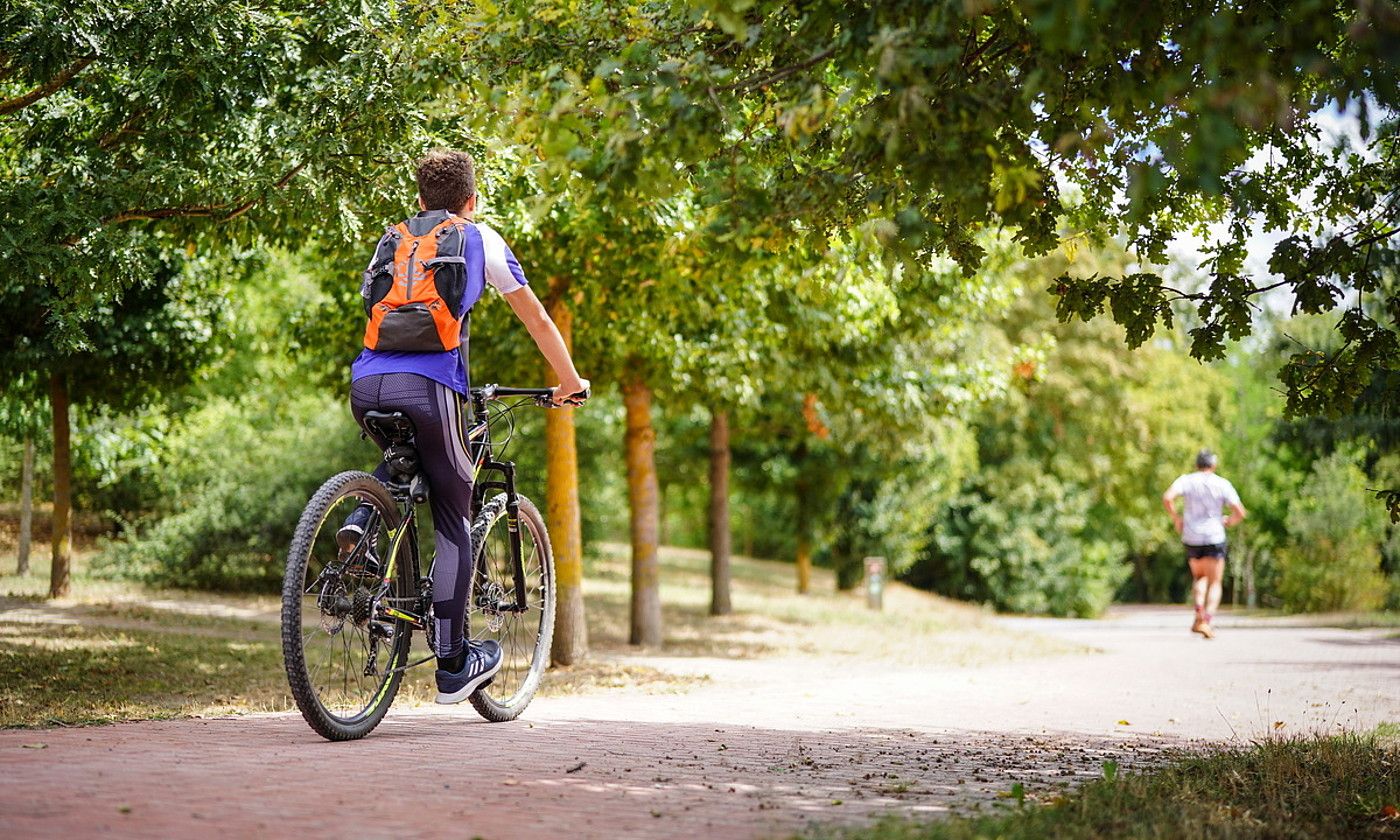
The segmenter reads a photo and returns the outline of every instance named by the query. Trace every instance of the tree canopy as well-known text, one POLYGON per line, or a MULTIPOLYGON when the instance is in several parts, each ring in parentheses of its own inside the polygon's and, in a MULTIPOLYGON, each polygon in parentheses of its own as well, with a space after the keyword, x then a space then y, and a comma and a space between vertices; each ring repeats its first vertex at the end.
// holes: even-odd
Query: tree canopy
POLYGON ((1400 19, 1390 4, 1337 2, 1249 3, 1207 8, 1191 3, 941 2, 869 5, 711 0, 703 4, 511 3, 473 5, 459 23, 475 97, 513 116, 511 132, 534 139, 545 169, 591 184, 599 200, 628 203, 685 190, 691 173, 702 205, 745 208, 735 236, 824 238, 874 232, 890 254, 918 272, 931 254, 949 254, 970 272, 981 263, 978 229, 1003 226, 1033 255, 1057 246, 1065 224, 1100 240, 1121 235, 1137 260, 1116 273, 1060 277, 1052 285, 1063 318, 1111 313, 1136 347, 1173 318, 1172 301, 1193 302, 1201 319, 1190 335, 1192 355, 1218 359, 1226 341, 1248 335, 1256 297, 1286 288, 1299 312, 1333 311, 1351 289, 1378 304, 1349 310, 1338 325, 1347 343, 1335 353, 1299 353, 1283 376, 1294 412, 1337 411, 1370 377, 1398 365, 1394 289, 1381 279, 1394 269, 1394 235, 1400 222, 1393 124, 1388 117, 1400 103, 1394 50, 1400 19), (1158 270, 1174 237, 1207 233, 1202 285, 1179 290, 1166 284, 1158 270), (1267 277, 1249 275, 1244 262, 1251 236, 1278 231, 1267 277), (1330 136, 1325 126, 1336 113, 1366 144, 1358 149, 1330 136))

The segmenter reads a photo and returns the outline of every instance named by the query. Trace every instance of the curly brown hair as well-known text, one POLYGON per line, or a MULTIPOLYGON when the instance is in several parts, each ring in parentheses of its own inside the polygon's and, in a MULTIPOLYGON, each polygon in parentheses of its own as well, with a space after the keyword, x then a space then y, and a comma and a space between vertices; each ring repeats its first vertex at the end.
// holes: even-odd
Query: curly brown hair
POLYGON ((417 161, 415 175, 420 196, 426 210, 447 210, 454 213, 461 211, 476 191, 473 158, 466 152, 436 148, 417 161))

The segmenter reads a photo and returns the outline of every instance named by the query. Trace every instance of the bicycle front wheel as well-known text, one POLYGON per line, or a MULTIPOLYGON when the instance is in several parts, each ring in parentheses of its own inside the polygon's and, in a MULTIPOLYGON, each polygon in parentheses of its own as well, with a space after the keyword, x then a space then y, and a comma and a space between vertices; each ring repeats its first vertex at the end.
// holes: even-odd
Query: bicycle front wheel
POLYGON ((384 485, 368 473, 347 471, 330 478, 314 495, 301 515, 288 555, 283 587, 282 634, 284 661, 291 692, 305 720, 323 737, 336 741, 363 738, 383 719, 395 696, 410 649, 412 627, 404 620, 384 619, 383 607, 407 607, 413 600, 411 574, 402 555, 389 582, 384 579, 399 520, 398 510, 384 485), (362 534, 341 547, 336 534, 348 517, 363 505, 370 509, 360 514, 362 534))
POLYGON ((533 502, 519 495, 520 573, 518 577, 511 546, 506 498, 502 493, 488 501, 474 521, 472 534, 474 551, 473 584, 469 605, 468 625, 474 640, 494 639, 501 645, 503 660, 501 670, 489 684, 470 695, 471 704, 487 721, 502 722, 518 718, 536 693, 549 660, 555 614, 555 583, 552 550, 543 519, 533 502))

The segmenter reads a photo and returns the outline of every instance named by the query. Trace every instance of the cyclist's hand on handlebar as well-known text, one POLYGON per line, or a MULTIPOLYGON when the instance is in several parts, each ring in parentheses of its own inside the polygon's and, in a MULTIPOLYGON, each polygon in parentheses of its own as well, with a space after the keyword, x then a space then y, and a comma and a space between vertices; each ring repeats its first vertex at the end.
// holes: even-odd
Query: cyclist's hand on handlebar
POLYGON ((565 383, 555 387, 553 390, 552 405, 559 407, 580 406, 584 404, 591 395, 591 383, 588 379, 578 378, 573 382, 565 383))

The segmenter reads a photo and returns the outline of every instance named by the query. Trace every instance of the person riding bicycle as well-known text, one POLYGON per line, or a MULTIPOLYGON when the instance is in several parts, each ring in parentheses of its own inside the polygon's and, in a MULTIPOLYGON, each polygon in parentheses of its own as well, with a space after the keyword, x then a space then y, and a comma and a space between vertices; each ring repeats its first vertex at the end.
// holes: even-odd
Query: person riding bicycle
POLYGON ((1246 512, 1234 487, 1229 481, 1215 474, 1218 463, 1218 457, 1208 449, 1201 449, 1196 458, 1196 472, 1182 475, 1175 480, 1162 497, 1163 503, 1182 539, 1189 568, 1193 578, 1192 589, 1195 611, 1195 618, 1191 630, 1207 639, 1214 638, 1212 619, 1221 601, 1224 562, 1227 556, 1226 528, 1237 524, 1245 518, 1246 512), (1176 497, 1184 497, 1184 516, 1176 511, 1175 502, 1176 497), (1222 511, 1227 506, 1232 512, 1228 518, 1222 518, 1222 511))
MULTIPOLYGON (((489 284, 504 296, 561 382, 554 390, 554 404, 579 405, 586 399, 590 383, 579 375, 559 331, 530 286, 512 250, 494 229, 472 219, 478 203, 473 158, 462 151, 434 150, 416 163, 419 213, 387 231, 366 272, 363 293, 371 319, 364 348, 352 365, 350 403, 356 422, 363 426, 368 411, 399 411, 413 421, 415 443, 428 484, 436 551, 432 588, 436 644, 438 703, 459 703, 492 678, 501 668, 502 652, 496 641, 472 642, 463 638, 473 559, 470 531, 473 470, 464 436, 462 400, 468 391, 466 315, 489 284), (430 320, 425 309, 443 310, 436 299, 405 316, 421 316, 430 335, 444 323, 451 326, 451 349, 421 350, 386 349, 379 327, 389 324, 388 305, 373 306, 395 287, 410 301, 415 275, 427 280, 429 267, 446 275, 445 266, 456 272, 454 281, 437 282, 430 293, 455 296, 460 288, 461 301, 447 300, 447 308, 462 319, 460 328, 437 311, 430 320), (438 256, 417 262, 394 251, 397 242, 435 241, 438 256), (382 276, 382 285, 372 294, 372 285, 382 276)), ((359 542, 372 509, 363 505, 350 515, 336 534, 340 549, 347 554, 359 542)), ((373 474, 383 482, 389 479, 389 468, 382 460, 373 474)), ((387 442, 374 438, 382 450, 387 442)))

